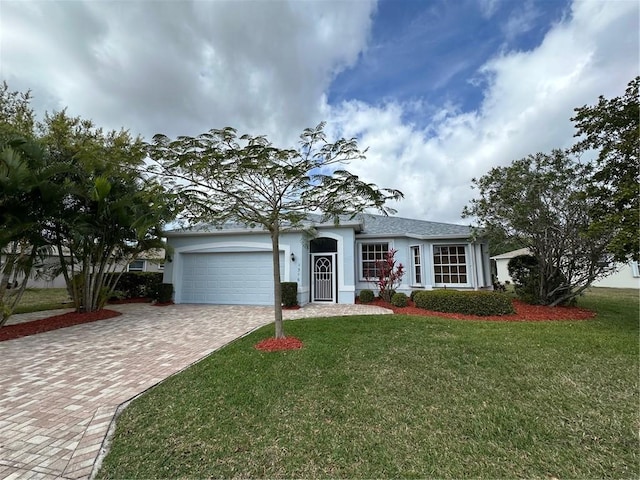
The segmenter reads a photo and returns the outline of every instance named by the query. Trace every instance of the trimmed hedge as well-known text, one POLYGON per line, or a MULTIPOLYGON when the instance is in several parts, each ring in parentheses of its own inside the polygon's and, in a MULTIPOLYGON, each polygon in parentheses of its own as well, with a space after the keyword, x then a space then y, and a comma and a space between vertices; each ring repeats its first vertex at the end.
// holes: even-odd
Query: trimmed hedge
POLYGON ((153 297, 162 283, 163 273, 159 272, 124 272, 118 281, 114 290, 124 293, 124 298, 153 297))
POLYGON ((371 302, 373 301, 375 297, 373 291, 368 289, 364 289, 360 291, 359 298, 360 303, 366 304, 371 302))
POLYGON ((169 283, 160 283, 154 292, 152 292, 151 298, 159 303, 170 303, 173 299, 173 294, 174 290, 173 288, 173 284, 169 283))
POLYGON ((511 297, 507 294, 495 292, 481 291, 434 290, 418 292, 414 296, 414 300, 416 307, 422 308, 428 310, 450 313, 457 313, 482 316, 505 315, 515 313, 511 297))
POLYGON ((406 307, 408 303, 408 298, 406 294, 399 292, 398 293, 394 293, 392 297, 391 298, 391 304, 397 307, 406 307))
POLYGON ((420 292, 424 291, 426 290, 412 290, 409 297, 411 301, 414 301, 415 297, 416 294, 420 292))
POLYGON ((298 286, 297 282, 281 282, 282 294, 282 302, 283 306, 288 307, 298 306, 298 301, 297 297, 298 293, 298 286))

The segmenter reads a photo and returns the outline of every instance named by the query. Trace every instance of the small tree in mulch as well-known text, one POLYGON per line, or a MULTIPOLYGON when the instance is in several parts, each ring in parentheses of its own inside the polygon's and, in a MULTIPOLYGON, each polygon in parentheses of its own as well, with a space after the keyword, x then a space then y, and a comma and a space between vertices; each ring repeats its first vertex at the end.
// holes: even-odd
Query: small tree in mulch
POLYGON ((398 250, 392 249, 385 254, 385 258, 376 262, 375 267, 374 276, 368 277, 368 281, 374 284, 379 291, 379 295, 385 302, 390 302, 395 291, 400 285, 405 272, 404 266, 395 259, 395 255, 398 250))
POLYGON ((261 341, 257 344, 255 346, 256 349, 262 351, 269 352, 301 349, 303 345, 302 341, 294 337, 286 337, 282 338, 269 338, 261 341))

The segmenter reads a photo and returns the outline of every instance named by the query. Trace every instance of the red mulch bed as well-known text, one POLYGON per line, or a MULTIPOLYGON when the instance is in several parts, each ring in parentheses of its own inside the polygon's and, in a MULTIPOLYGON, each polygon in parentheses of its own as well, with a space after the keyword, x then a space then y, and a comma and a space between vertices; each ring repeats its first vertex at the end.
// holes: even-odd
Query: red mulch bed
POLYGON ((122 314, 116 311, 104 309, 94 312, 89 312, 83 313, 71 312, 42 319, 13 325, 5 326, 0 328, 0 342, 66 327, 115 317, 122 314))
POLYGON ((119 304, 140 303, 150 303, 151 299, 147 297, 137 297, 133 298, 123 299, 118 300, 118 299, 110 300, 109 299, 108 304, 119 304))
POLYGON ((293 337, 286 337, 281 339, 275 338, 271 338, 263 340, 254 346, 257 350, 268 352, 280 351, 287 350, 292 350, 301 349, 303 345, 302 341, 297 338, 293 337))
POLYGON ((584 320, 594 318, 596 313, 590 310, 576 307, 554 307, 526 304, 518 300, 513 300, 514 309, 517 310, 515 314, 504 315, 500 316, 479 316, 454 313, 447 313, 427 310, 416 307, 410 299, 407 307, 396 307, 378 298, 369 304, 391 309, 398 314, 426 316, 435 316, 445 318, 464 320, 518 321, 553 321, 584 320))

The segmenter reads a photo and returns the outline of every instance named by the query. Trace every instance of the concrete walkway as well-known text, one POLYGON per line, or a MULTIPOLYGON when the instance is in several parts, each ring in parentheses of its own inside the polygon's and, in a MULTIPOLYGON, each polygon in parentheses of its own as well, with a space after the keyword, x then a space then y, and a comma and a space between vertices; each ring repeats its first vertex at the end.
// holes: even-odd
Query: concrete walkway
MULTIPOLYGON (((90 476, 117 407, 166 378, 248 332, 273 320, 273 309, 269 307, 186 305, 156 307, 146 304, 127 304, 108 307, 124 313, 116 318, 66 328, 0 343, 0 479, 78 479, 90 476)), ((299 310, 285 311, 285 318, 392 313, 388 310, 367 305, 309 305, 299 310)), ((17 315, 12 323, 18 323, 28 318, 17 315)), ((44 315, 59 314, 55 311, 44 315)))

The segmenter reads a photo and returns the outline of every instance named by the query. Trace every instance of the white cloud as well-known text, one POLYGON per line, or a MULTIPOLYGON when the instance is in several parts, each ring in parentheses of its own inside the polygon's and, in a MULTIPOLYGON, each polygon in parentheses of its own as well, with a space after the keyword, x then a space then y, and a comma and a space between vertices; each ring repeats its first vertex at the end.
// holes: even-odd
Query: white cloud
POLYGON ((572 15, 551 29, 539 47, 527 52, 507 52, 488 60, 479 73, 487 78, 482 105, 477 111, 465 112, 449 111, 434 114, 428 127, 420 129, 403 122, 403 106, 391 102, 378 107, 350 101, 330 109, 336 130, 347 136, 358 136, 362 146, 370 146, 366 163, 352 164, 352 170, 381 186, 397 188, 405 193, 406 199, 398 204, 399 215, 442 221, 461 222, 460 212, 473 195, 470 185, 471 178, 481 176, 494 166, 505 165, 526 155, 570 146, 573 142, 574 127, 570 121, 575 107, 596 102, 599 95, 610 97, 622 94, 627 83, 638 74, 638 37, 628 33, 638 31, 638 4, 633 2, 578 1, 573 6, 572 15))
POLYGON ((484 18, 490 18, 498 11, 499 7, 500 0, 478 0, 478 5, 482 14, 484 18))
POLYGON ((258 0, 238 2, 34 2, 2 1, 0 73, 13 89, 33 89, 37 107, 50 109, 68 106, 70 114, 91 118, 101 125, 110 128, 127 127, 148 137, 159 131, 170 135, 195 134, 229 125, 252 134, 267 134, 275 140, 296 139, 302 128, 319 123, 322 96, 336 73, 355 62, 366 43, 375 7, 372 1, 346 2, 263 2, 258 0))
MULTIPOLYGON (((303 129, 327 118, 331 133, 359 137, 361 145, 370 147, 366 161, 349 167, 368 181, 402 190, 407 198, 396 205, 401 215, 440 221, 461 222, 460 211, 473 194, 469 180, 487 172, 492 166, 503 165, 528 154, 571 145, 574 129, 569 120, 575 107, 596 102, 598 95, 617 96, 638 72, 638 3, 633 1, 575 1, 570 15, 551 28, 540 46, 527 52, 507 51, 493 57, 468 81, 482 89, 483 101, 476 111, 461 111, 456 105, 432 106, 418 98, 410 104, 386 103, 374 105, 353 101, 328 106, 327 91, 338 72, 355 64, 367 47, 375 8, 373 1, 361 1, 125 2, 40 2, 0 0, 0 75, 14 91, 32 88, 38 110, 68 107, 68 113, 92 119, 105 128, 125 127, 148 138, 155 133, 196 135, 209 129, 232 125, 244 133, 267 134, 272 141, 289 147, 303 129), (417 127, 405 120, 423 112, 426 127, 417 127)), ((529 29, 536 12, 524 6, 505 26, 514 36, 529 29)), ((479 5, 486 18, 494 16, 500 7, 498 0, 480 0, 479 5)))
POLYGON ((536 19, 540 13, 533 5, 531 1, 527 1, 518 8, 511 14, 502 28, 504 34, 507 40, 510 41, 527 32, 533 28, 536 19))

